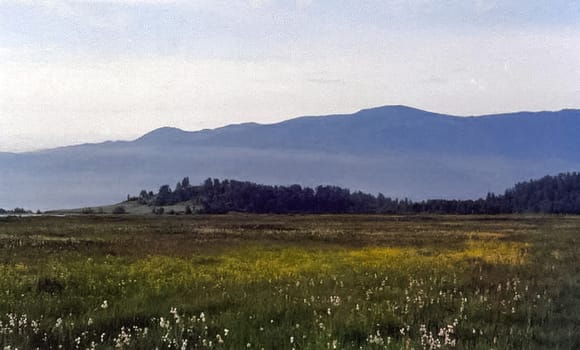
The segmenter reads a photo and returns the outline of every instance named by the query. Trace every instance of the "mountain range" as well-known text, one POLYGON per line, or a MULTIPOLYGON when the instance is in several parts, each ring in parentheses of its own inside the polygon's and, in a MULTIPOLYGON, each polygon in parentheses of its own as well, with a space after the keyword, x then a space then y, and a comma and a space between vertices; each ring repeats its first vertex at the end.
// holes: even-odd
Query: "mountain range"
POLYGON ((553 112, 524 112, 468 117, 461 117, 429 112, 404 106, 386 106, 358 111, 352 114, 301 117, 274 124, 247 123, 193 132, 167 127, 157 129, 133 141, 112 141, 96 144, 85 144, 25 153, 0 153, 0 207, 20 206, 32 209, 48 209, 91 206, 116 202, 143 189, 151 189, 187 175, 194 184, 208 177, 230 178, 268 184, 301 184, 311 186, 330 184, 393 197, 414 199, 443 198, 467 199, 485 196, 487 192, 501 192, 517 182, 549 174, 580 170, 580 110, 569 109, 553 112))

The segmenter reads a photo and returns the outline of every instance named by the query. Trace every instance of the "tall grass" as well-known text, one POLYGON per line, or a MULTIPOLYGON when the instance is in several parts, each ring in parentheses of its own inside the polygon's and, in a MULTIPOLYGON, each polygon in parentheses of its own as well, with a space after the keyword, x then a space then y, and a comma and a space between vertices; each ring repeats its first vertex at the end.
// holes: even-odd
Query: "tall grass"
POLYGON ((0 223, 0 349, 197 349, 452 349, 576 349, 580 344, 580 268, 577 242, 580 220, 573 217, 441 217, 329 216, 229 216, 156 219, 140 217, 89 217, 6 219, 0 223))

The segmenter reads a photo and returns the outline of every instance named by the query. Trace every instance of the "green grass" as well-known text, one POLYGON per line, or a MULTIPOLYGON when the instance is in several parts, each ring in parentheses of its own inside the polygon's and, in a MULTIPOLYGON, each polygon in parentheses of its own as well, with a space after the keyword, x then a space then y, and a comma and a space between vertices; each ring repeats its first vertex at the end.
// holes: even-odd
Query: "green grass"
POLYGON ((460 217, 450 216, 283 216, 251 215, 146 217, 126 215, 122 216, 93 216, 10 218, 0 219, 0 349, 58 349, 170 348, 259 349, 425 349, 434 348, 481 349, 577 349, 580 345, 580 249, 577 244, 580 226, 579 217, 533 216, 460 217))

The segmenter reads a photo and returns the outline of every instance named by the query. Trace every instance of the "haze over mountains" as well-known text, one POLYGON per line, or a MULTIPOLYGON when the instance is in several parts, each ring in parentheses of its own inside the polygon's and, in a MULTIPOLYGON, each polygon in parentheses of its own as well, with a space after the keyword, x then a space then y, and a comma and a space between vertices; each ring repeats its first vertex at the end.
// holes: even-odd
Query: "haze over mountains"
POLYGON ((27 153, 0 153, 0 207, 22 206, 32 209, 47 209, 91 206, 122 201, 127 194, 168 184, 187 175, 194 184, 208 177, 230 178, 268 184, 301 184, 306 185, 331 184, 372 193, 382 192, 386 196, 417 199, 438 198, 478 198, 490 191, 501 192, 518 181, 566 171, 580 170, 580 110, 564 110, 557 112, 526 112, 475 117, 458 117, 428 112, 403 106, 386 106, 361 111, 353 114, 298 118, 275 124, 265 125, 250 123, 194 132, 171 128, 157 129, 133 141, 122 141, 80 145, 27 153))

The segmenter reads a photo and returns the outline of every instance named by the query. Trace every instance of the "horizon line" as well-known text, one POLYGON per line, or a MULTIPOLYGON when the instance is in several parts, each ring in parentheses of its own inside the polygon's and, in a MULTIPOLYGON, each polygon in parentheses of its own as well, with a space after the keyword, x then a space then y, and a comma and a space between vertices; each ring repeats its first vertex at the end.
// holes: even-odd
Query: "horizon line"
POLYGON ((176 130, 187 133, 192 133, 213 131, 235 126, 250 125, 264 126, 275 125, 298 119, 307 118, 320 118, 342 116, 354 116, 362 112, 390 108, 401 108, 418 111, 440 116, 455 118, 477 118, 511 116, 511 115, 531 113, 554 113, 570 111, 580 111, 580 108, 563 108, 556 110, 549 110, 545 109, 537 110, 520 110, 505 112, 487 114, 469 115, 461 115, 441 113, 428 110, 408 105, 398 104, 384 105, 359 109, 354 112, 348 113, 340 113, 316 115, 300 115, 279 121, 268 123, 263 123, 250 121, 246 121, 226 124, 212 128, 208 128, 188 130, 178 127, 167 125, 157 127, 135 138, 119 139, 105 139, 101 141, 91 142, 83 142, 44 148, 33 149, 21 151, 5 151, 0 148, 0 154, 11 154, 15 155, 51 151, 73 147, 96 145, 111 143, 127 143, 134 142, 159 130, 168 129, 176 130))

